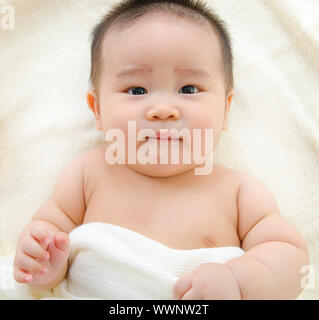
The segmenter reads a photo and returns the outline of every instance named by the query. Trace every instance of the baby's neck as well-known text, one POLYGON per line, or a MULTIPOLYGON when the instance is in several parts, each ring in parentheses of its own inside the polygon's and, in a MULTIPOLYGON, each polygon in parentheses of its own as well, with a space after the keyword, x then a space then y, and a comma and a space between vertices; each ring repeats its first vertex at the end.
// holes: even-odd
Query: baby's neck
POLYGON ((117 164, 110 166, 112 171, 113 169, 116 174, 121 176, 125 179, 127 179, 139 181, 144 180, 143 183, 150 183, 160 185, 174 185, 177 187, 182 187, 184 188, 190 185, 194 186, 196 183, 203 184, 207 179, 211 179, 218 167, 214 165, 212 172, 208 175, 195 175, 194 168, 191 168, 184 172, 177 174, 169 176, 161 176, 159 177, 155 176, 151 176, 138 171, 131 167, 124 164, 117 164))

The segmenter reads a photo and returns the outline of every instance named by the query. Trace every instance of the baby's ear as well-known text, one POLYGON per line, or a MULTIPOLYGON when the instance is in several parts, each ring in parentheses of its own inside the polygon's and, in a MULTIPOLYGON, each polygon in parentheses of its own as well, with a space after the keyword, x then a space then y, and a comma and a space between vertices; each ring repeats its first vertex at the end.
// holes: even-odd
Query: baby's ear
POLYGON ((230 108, 230 107, 232 100, 234 94, 232 90, 228 95, 227 97, 224 116, 223 130, 227 130, 228 128, 228 126, 227 121, 230 108))
POLYGON ((96 91, 91 89, 87 93, 87 102, 90 109, 93 113, 96 119, 96 127, 98 130, 102 130, 102 123, 101 119, 100 110, 98 102, 97 95, 96 91))

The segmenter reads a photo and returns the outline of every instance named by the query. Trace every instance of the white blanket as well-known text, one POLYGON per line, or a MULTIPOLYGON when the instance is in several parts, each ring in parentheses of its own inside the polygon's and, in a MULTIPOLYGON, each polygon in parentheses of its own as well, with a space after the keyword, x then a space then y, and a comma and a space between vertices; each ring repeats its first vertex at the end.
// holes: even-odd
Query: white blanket
MULTIPOLYGON (((319 299, 319 243, 318 239, 319 217, 319 108, 318 104, 319 80, 319 0, 313 0, 206 0, 207 4, 218 12, 228 25, 233 39, 234 57, 235 94, 230 111, 228 131, 224 131, 214 156, 216 163, 252 173, 270 188, 275 196, 282 213, 303 235, 308 243, 316 282, 302 294, 301 299, 319 299)), ((19 233, 52 190, 58 175, 69 162, 82 153, 103 143, 103 135, 95 129, 94 117, 86 105, 85 93, 88 88, 90 59, 89 36, 91 29, 114 1, 104 0, 27 0, 0 0, 0 7, 7 3, 15 8, 15 30, 0 30, 0 241, 0 255, 5 256, 13 253, 19 233)), ((0 20, 4 17, 5 13, 0 13, 0 20)))
POLYGON ((179 250, 171 248, 132 230, 115 225, 105 223, 95 222, 82 225, 76 228, 70 233, 71 247, 68 272, 64 280, 54 290, 41 292, 29 289, 27 284, 15 284, 12 275, 12 256, 4 260, 0 257, 0 273, 3 279, 0 283, 0 298, 7 299, 103 299, 109 300, 118 299, 143 299, 168 300, 173 299, 172 291, 175 283, 181 276, 195 269, 198 265, 208 262, 224 263, 229 260, 243 255, 245 251, 238 247, 228 247, 206 248, 187 250, 179 250))

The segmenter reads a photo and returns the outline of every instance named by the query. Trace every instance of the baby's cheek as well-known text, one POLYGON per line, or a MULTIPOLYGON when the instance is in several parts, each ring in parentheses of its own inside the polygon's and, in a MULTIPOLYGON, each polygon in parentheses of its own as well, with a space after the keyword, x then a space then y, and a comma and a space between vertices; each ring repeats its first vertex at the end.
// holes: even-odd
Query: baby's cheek
POLYGON ((192 129, 200 129, 200 130, 204 135, 205 133, 205 129, 209 129, 214 131, 216 130, 217 132, 220 126, 219 121, 213 117, 209 115, 205 115, 207 116, 202 116, 201 118, 197 117, 194 117, 189 125, 189 128, 192 129))
MULTIPOLYGON (((221 135, 223 127, 223 122, 221 117, 213 117, 209 115, 207 115, 207 116, 200 119, 197 119, 192 122, 192 128, 195 129, 200 129, 201 135, 200 133, 201 139, 201 144, 202 150, 205 150, 205 143, 208 143, 212 136, 214 148, 214 150, 217 145, 221 135), (206 133, 206 129, 208 129, 207 131, 206 133), (212 134, 211 132, 212 129, 212 134)), ((192 134, 193 136, 193 131, 192 134)))
POLYGON ((124 111, 118 110, 120 109, 112 108, 114 109, 109 109, 104 111, 103 117, 104 129, 106 130, 115 129, 119 129, 122 131, 126 131, 127 129, 127 123, 128 121, 127 116, 124 111))

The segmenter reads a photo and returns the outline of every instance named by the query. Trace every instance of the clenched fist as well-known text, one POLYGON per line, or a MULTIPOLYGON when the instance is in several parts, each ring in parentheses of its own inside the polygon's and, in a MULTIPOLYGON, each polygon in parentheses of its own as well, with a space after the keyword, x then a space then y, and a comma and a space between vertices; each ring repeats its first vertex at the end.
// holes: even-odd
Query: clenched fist
POLYGON ((176 282, 173 288, 173 293, 174 299, 189 300, 241 300, 241 291, 236 281, 233 276, 231 269, 224 265, 219 263, 203 263, 196 268, 191 272, 187 273, 176 282))
POLYGON ((23 231, 20 236, 18 242, 14 260, 14 277, 17 282, 27 283, 31 285, 40 286, 51 284, 56 280, 66 266, 69 255, 69 245, 70 243, 68 234, 61 232, 57 232, 55 228, 51 228, 45 223, 41 221, 32 221, 23 231))

